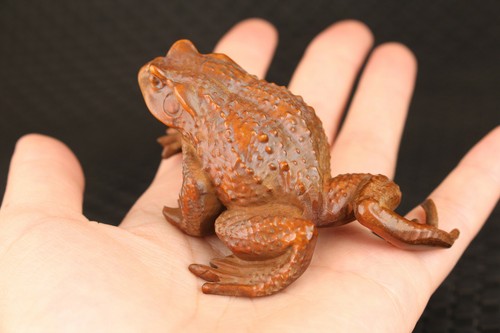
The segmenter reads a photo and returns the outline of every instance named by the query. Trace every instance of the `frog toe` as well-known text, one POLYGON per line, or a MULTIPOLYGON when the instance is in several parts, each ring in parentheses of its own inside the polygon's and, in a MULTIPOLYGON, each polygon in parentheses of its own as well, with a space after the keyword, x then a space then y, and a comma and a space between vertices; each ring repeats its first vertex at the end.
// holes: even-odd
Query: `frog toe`
POLYGON ((202 291, 206 294, 210 294, 228 296, 253 297, 265 296, 269 294, 265 290, 263 284, 232 284, 210 283, 205 283, 202 287, 202 291))
POLYGON ((217 271, 216 271, 211 267, 206 265, 196 264, 192 264, 189 266, 189 270, 195 275, 207 281, 212 282, 217 282, 221 279, 217 271))
POLYGON ((170 128, 169 128, 164 136, 158 137, 157 141, 163 148, 162 154, 162 158, 166 159, 182 151, 182 145, 181 136, 179 132, 170 128))
POLYGON ((207 281, 202 287, 202 292, 206 294, 212 294, 230 296, 255 297, 268 295, 272 293, 269 288, 268 283, 269 277, 263 272, 254 269, 255 268, 225 263, 218 267, 196 264, 189 265, 189 270, 195 275, 207 281))
POLYGON ((249 283, 248 277, 245 277, 245 270, 242 266, 242 270, 232 269, 229 270, 224 268, 215 267, 199 264, 191 264, 188 269, 195 275, 209 282, 219 282, 224 284, 237 283, 249 283))
POLYGON ((174 208, 166 206, 164 206, 163 210, 163 214, 166 220, 172 224, 178 227, 182 219, 182 213, 180 208, 174 208))

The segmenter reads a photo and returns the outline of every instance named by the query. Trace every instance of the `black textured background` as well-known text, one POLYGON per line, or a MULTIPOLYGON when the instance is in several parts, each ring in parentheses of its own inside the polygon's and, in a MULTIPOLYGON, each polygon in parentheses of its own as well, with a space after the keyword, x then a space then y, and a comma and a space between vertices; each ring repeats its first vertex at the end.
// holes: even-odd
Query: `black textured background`
MULTIPOLYGON (((270 81, 286 85, 309 40, 333 22, 349 18, 360 19, 374 31, 377 44, 388 41, 402 41, 415 52, 419 62, 419 75, 401 150, 396 180, 405 194, 401 210, 406 211, 423 199, 456 164, 471 146, 500 122, 499 98, 500 80, 500 3, 496 1, 349 1, 345 0, 319 1, 228 1, 109 0, 57 1, 0 0, 0 190, 3 194, 10 155, 17 138, 28 132, 46 133, 63 140, 74 150, 82 163, 87 177, 85 212, 90 219, 116 224, 149 183, 158 164, 160 148, 154 142, 164 129, 147 111, 136 83, 136 72, 141 65, 155 56, 162 55, 175 40, 185 37, 193 40, 201 52, 209 52, 225 31, 242 19, 255 16, 268 19, 280 30, 280 43, 268 77, 270 81)), ((432 298, 414 332, 500 332, 500 216, 498 207, 487 224, 449 277, 432 298)))

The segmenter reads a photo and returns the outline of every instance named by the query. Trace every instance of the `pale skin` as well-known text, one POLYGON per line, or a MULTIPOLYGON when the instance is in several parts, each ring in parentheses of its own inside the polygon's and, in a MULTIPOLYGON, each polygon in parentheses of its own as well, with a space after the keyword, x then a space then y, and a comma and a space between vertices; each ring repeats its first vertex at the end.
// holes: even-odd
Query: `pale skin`
MULTIPOLYGON (((161 213, 163 205, 175 206, 181 182, 181 156, 163 160, 152 184, 131 209, 119 227, 89 221, 82 213, 84 177, 77 159, 65 145, 54 139, 39 135, 27 135, 19 140, 12 159, 5 196, 0 211, 0 332, 224 332, 228 331, 289 332, 411 332, 432 293, 449 273, 489 215, 500 195, 500 128, 497 127, 477 144, 431 195, 439 210, 441 229, 460 228, 460 237, 450 250, 402 251, 387 244, 356 223, 333 229, 321 229, 311 265, 301 278, 276 296, 253 299, 202 295, 200 288, 202 282, 187 270, 189 264, 220 256, 221 244, 213 237, 200 239, 187 236, 165 221, 161 213)), ((373 38, 368 29, 359 22, 345 21, 333 25, 316 37, 309 46, 288 87, 315 108, 332 143, 332 173, 364 172, 394 175, 397 151, 415 79, 416 61, 410 51, 398 43, 379 45, 370 56, 344 125, 339 132, 335 131, 356 74, 372 46, 373 38)), ((246 20, 230 30, 217 45, 216 52, 226 53, 250 72, 264 77, 276 45, 277 35, 273 27, 260 20, 246 20)), ((409 218, 422 217, 422 209, 418 208, 408 214, 409 218)))

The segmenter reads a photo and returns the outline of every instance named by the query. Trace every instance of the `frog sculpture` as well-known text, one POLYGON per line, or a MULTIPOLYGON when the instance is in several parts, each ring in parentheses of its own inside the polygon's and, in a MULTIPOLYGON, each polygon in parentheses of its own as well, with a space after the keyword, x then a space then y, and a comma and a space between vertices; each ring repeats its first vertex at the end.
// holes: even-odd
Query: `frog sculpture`
POLYGON ((308 267, 314 251, 318 228, 343 225, 356 220, 392 245, 407 249, 416 249, 426 247, 451 247, 460 233, 456 228, 448 233, 438 228, 436 209, 431 199, 422 204, 426 214, 426 223, 407 219, 393 212, 400 202, 401 194, 398 186, 384 175, 344 174, 332 178, 330 168, 330 148, 320 120, 310 106, 287 89, 265 81, 249 74, 224 54, 200 54, 189 40, 180 40, 173 45, 165 57, 158 57, 142 67, 139 73, 139 83, 148 108, 155 117, 170 128, 160 141, 164 146, 163 156, 166 158, 182 150, 183 156, 183 183, 179 199, 179 208, 163 207, 165 219, 188 235, 203 236, 214 232, 234 255, 213 259, 209 265, 193 264, 188 267, 190 271, 207 282, 202 287, 203 293, 252 297, 270 295, 283 289, 296 280, 308 267))

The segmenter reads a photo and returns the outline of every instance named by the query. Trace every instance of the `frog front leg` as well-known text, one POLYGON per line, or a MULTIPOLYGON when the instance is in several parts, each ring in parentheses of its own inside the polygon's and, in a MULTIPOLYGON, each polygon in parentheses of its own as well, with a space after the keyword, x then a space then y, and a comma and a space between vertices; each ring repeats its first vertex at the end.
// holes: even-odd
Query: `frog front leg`
POLYGON ((191 236, 202 236, 213 233, 213 225, 216 218, 223 208, 215 193, 214 189, 208 177, 202 169, 193 147, 187 144, 183 143, 182 147, 183 155, 183 182, 179 198, 179 207, 173 208, 165 206, 163 210, 163 214, 166 220, 191 236))
POLYGON ((294 207, 270 205, 265 205, 260 207, 242 208, 238 210, 229 210, 222 213, 216 221, 215 226, 216 233, 235 255, 211 260, 210 266, 195 264, 190 265, 189 270, 199 277, 209 281, 202 286, 203 293, 221 295, 255 297, 273 294, 286 287, 298 278, 307 269, 313 253, 318 231, 313 223, 300 217, 300 212, 294 207))
POLYGON ((399 205, 401 194, 397 185, 386 177, 382 175, 358 174, 347 174, 334 177, 328 185, 326 200, 326 208, 318 225, 322 226, 337 225, 349 222, 355 219, 363 225, 388 242, 395 246, 406 249, 421 249, 427 247, 451 247, 460 234, 456 228, 449 232, 439 229, 436 209, 431 199, 421 204, 426 214, 426 221, 409 220, 392 211, 399 205))

